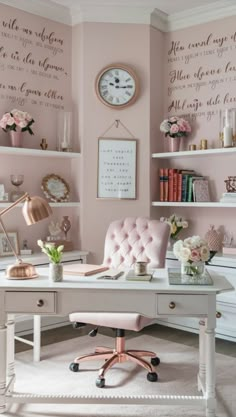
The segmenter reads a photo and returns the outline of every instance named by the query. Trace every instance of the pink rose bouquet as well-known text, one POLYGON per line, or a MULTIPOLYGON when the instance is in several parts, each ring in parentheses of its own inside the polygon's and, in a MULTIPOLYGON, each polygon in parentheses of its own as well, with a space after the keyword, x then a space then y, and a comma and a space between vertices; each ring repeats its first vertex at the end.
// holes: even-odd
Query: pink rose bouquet
POLYGON ((0 126, 5 132, 12 131, 19 131, 23 132, 27 131, 32 135, 33 135, 33 131, 32 131, 31 127, 34 122, 34 120, 32 116, 28 113, 20 110, 14 109, 13 110, 4 114, 0 121, 0 126))
POLYGON ((160 128, 161 132, 165 133, 165 136, 169 136, 174 138, 177 137, 186 137, 191 131, 191 127, 188 121, 187 121, 182 118, 175 116, 176 117, 171 117, 167 119, 166 119, 161 123, 160 128))

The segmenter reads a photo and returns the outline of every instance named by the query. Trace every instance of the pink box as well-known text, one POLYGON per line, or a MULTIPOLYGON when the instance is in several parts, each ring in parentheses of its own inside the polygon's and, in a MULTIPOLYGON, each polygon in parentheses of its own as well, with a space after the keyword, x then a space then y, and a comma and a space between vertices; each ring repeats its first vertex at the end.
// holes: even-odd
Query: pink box
POLYGON ((234 255, 236 255, 236 247, 223 247, 223 254, 234 255))

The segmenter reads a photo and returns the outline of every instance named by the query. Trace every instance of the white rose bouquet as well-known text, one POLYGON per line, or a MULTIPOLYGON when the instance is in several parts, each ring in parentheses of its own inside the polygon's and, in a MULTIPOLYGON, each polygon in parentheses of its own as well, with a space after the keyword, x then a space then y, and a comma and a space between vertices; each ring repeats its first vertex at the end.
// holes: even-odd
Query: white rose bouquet
POLYGON ((180 217, 175 214, 173 214, 168 218, 162 217, 160 220, 160 221, 165 222, 170 225, 170 235, 171 239, 175 240, 177 236, 180 232, 183 229, 188 227, 188 222, 181 217, 180 217))
POLYGON ((0 121, 0 126, 5 132, 12 131, 18 131, 16 130, 23 132, 27 131, 32 135, 34 134, 31 128, 31 127, 34 122, 34 120, 32 116, 27 112, 21 111, 22 110, 13 109, 13 110, 4 114, 0 121))
POLYGON ((189 263, 190 265, 197 262, 206 262, 209 260, 210 256, 210 252, 206 241, 200 238, 202 237, 199 236, 193 236, 184 240, 179 240, 174 244, 173 249, 174 254, 177 258, 179 260, 183 263, 189 263))
POLYGON ((182 118, 175 116, 176 117, 171 117, 163 121, 160 126, 160 131, 164 133, 166 137, 168 136, 173 138, 180 137, 186 137, 191 131, 191 127, 188 121, 187 121, 182 118))

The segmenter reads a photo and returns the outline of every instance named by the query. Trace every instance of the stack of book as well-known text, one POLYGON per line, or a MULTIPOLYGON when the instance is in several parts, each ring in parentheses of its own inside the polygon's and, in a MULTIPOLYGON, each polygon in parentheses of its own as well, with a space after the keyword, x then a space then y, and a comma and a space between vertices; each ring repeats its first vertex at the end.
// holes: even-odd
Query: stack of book
POLYGON ((223 193, 221 198, 220 201, 220 202, 225 203, 235 203, 236 205, 236 192, 226 192, 228 193, 223 193))
POLYGON ((209 191, 208 186, 208 180, 204 177, 200 175, 196 174, 194 170, 182 170, 170 168, 162 168, 159 170, 160 190, 160 201, 179 202, 206 201, 210 201, 209 191))

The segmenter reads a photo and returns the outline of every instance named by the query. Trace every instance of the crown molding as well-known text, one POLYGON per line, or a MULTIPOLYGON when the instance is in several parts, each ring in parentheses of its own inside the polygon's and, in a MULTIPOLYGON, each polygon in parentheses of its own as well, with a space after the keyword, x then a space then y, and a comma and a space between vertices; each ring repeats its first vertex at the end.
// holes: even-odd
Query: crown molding
POLYGON ((201 24, 210 22, 216 20, 222 19, 236 15, 236 4, 234 0, 223 0, 214 2, 210 5, 201 6, 182 12, 170 14, 167 19, 166 32, 170 32, 194 26, 201 24))
POLYGON ((0 0, 0 4, 3 4, 15 8, 19 9, 26 12, 46 18, 54 21, 68 25, 72 25, 72 19, 70 9, 61 5, 50 2, 52 1, 44 0, 0 0))
POLYGON ((100 0, 98 6, 98 0, 78 0, 78 6, 69 8, 49 0, 0 0, 0 4, 4 4, 51 20, 68 25, 75 25, 79 23, 86 22, 115 23, 140 24, 146 24, 164 32, 169 32, 182 29, 216 20, 225 18, 236 15, 236 5, 235 0, 219 0, 209 5, 197 7, 189 10, 168 15, 157 9, 156 8, 156 0, 133 0, 132 6, 128 5, 126 0, 100 0))

